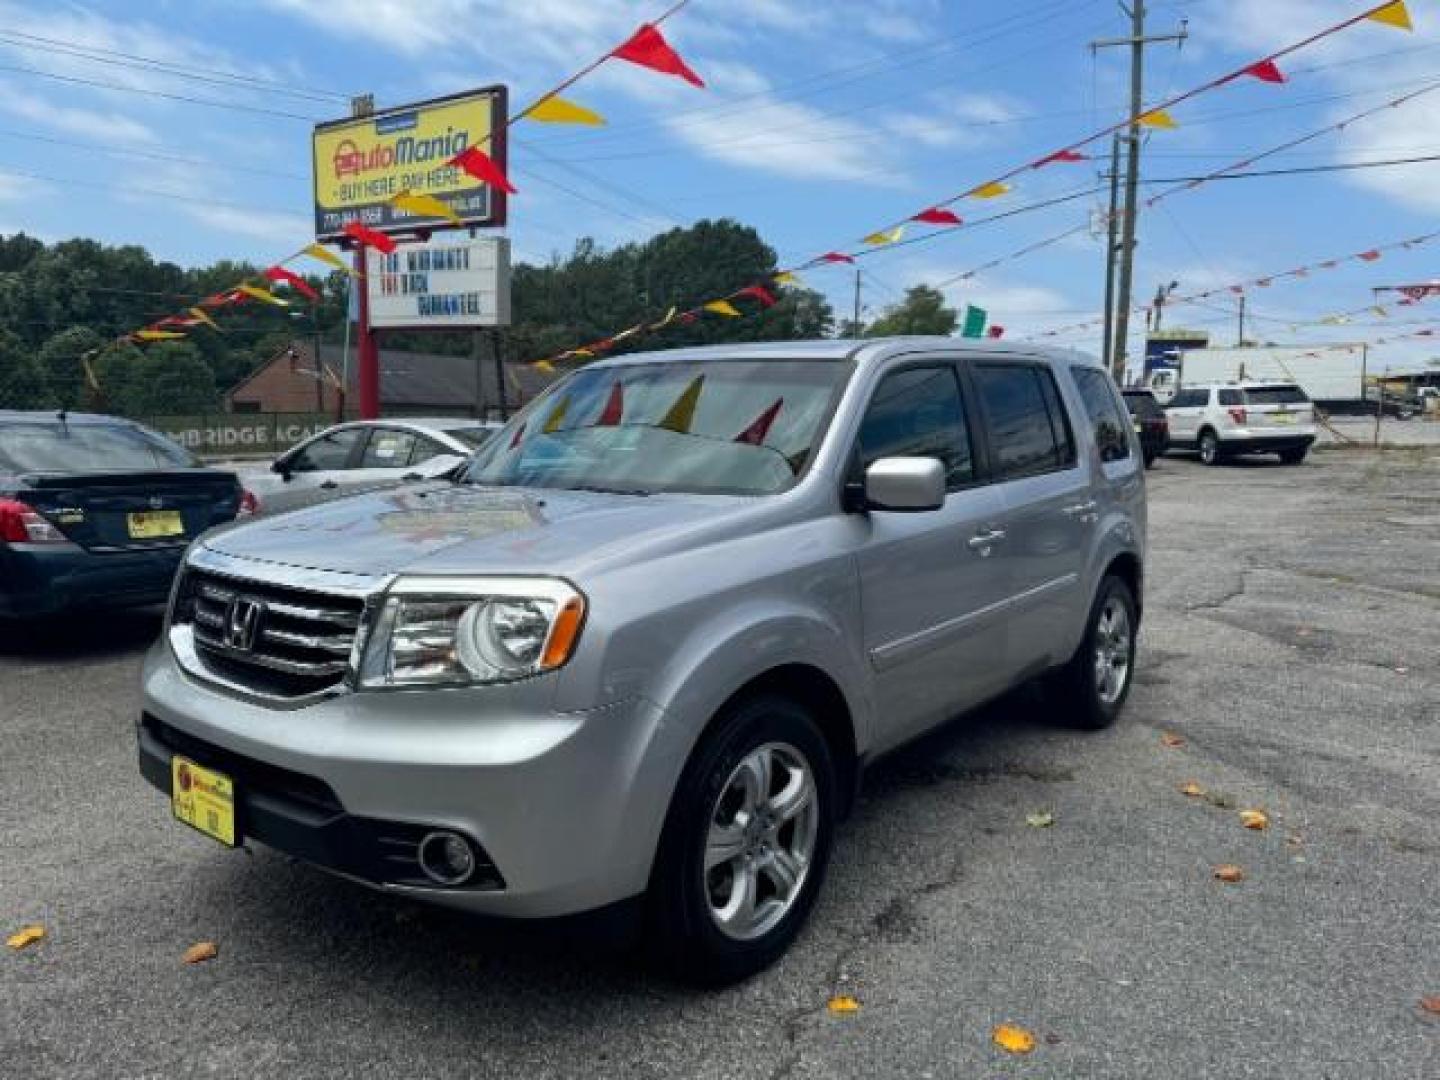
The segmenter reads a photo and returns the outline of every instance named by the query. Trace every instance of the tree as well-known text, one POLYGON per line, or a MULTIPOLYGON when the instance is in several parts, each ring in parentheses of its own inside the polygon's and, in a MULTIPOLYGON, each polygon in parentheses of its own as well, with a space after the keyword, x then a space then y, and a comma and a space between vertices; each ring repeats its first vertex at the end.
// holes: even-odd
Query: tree
POLYGON ((15 409, 38 409, 54 407, 54 403, 30 349, 20 337, 11 331, 0 329, 0 408, 15 409))
POLYGON ((946 306, 943 294, 938 290, 926 285, 917 285, 907 290, 904 300, 900 304, 891 305, 866 331, 867 337, 878 337, 908 335, 930 335, 951 336, 960 322, 956 309, 946 306))
POLYGON ((109 350, 100 358, 99 379, 106 408, 126 416, 137 417, 190 414, 213 411, 218 408, 218 396, 213 375, 193 344, 185 342, 167 342, 147 346, 142 350, 128 344, 109 350))
POLYGON ((83 358, 96 355, 106 342, 92 328, 76 325, 49 338, 40 349, 37 358, 37 366, 49 389, 51 395, 59 406, 73 410, 81 407, 86 399, 83 358))

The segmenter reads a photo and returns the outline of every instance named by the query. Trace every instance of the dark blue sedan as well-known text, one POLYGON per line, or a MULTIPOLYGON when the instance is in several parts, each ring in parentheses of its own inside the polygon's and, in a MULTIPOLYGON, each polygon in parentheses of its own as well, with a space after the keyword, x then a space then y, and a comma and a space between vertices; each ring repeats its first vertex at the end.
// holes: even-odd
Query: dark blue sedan
POLYGON ((164 601, 186 546, 199 533, 248 511, 247 497, 234 473, 205 468, 186 450, 158 433, 123 419, 93 415, 0 410, 0 619, 44 615, 82 608, 143 606, 164 601))

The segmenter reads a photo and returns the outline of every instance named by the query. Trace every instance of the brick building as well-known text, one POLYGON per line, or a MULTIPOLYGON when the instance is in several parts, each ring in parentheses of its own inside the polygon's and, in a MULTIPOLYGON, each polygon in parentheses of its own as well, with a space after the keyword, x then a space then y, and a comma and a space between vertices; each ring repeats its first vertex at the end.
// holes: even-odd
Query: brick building
MULTIPOLYGON (((498 386, 494 359, 380 349, 381 410, 384 415, 447 415, 497 418, 510 413, 536 395, 551 379, 528 364, 506 364, 503 394, 498 386)), ((325 344, 320 347, 321 368, 316 368, 313 342, 298 339, 229 390, 225 397, 228 412, 318 412, 337 415, 342 404, 335 381, 345 369, 342 346, 325 344), (333 373, 333 378, 319 376, 317 372, 333 373)), ((358 404, 358 374, 353 345, 345 406, 352 413, 358 404)))

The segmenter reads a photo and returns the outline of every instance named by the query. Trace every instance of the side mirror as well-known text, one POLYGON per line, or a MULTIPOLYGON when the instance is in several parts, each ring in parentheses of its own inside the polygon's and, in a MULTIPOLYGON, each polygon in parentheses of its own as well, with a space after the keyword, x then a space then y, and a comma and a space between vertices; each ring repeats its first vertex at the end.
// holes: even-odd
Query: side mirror
POLYGON ((927 457, 889 457, 874 461, 866 471, 864 482, 864 501, 867 509, 900 512, 920 512, 937 510, 943 507, 946 496, 946 478, 944 465, 939 459, 927 457))
POLYGON ((286 456, 278 459, 271 465, 271 471, 280 476, 282 480, 287 482, 291 479, 292 471, 289 458, 286 456))

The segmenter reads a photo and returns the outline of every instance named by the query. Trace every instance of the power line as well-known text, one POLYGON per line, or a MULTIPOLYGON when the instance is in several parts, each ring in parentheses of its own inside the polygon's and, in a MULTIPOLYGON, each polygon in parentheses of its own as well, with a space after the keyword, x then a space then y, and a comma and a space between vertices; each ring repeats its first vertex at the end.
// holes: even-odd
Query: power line
POLYGON ((349 95, 337 92, 289 85, 273 80, 217 69, 205 69, 62 39, 46 37, 0 27, 0 41, 25 50, 74 57, 125 68, 156 71, 175 77, 224 86, 237 86, 261 92, 286 95, 317 101, 348 101, 349 95))
POLYGON ((1216 174, 1200 177, 1147 178, 1140 182, 1147 184, 1183 183, 1199 180, 1240 179, 1293 175, 1304 175, 1409 165, 1440 161, 1440 153, 1419 156, 1371 161, 1341 163, 1319 166, 1297 167, 1216 174))
POLYGON ((66 75, 18 65, 0 65, 0 70, 37 76, 63 82, 131 93, 220 109, 266 115, 299 120, 312 124, 324 118, 263 107, 193 97, 185 95, 66 75))
MULTIPOLYGON (((220 163, 210 159, 202 159, 73 140, 69 140, 33 133, 0 129, 0 136, 24 139, 96 152, 212 168, 220 167, 220 163)), ((226 162, 223 167, 228 170, 244 172, 309 182, 310 177, 305 175, 244 166, 226 162)))
POLYGON ((0 164, 0 175, 7 175, 71 186, 99 189, 122 194, 133 193, 153 195, 182 202, 272 213, 294 213, 293 208, 268 206, 235 202, 209 197, 200 197, 180 192, 132 186, 118 188, 113 184, 94 181, 87 181, 53 176, 14 169, 0 164))

